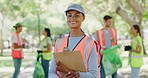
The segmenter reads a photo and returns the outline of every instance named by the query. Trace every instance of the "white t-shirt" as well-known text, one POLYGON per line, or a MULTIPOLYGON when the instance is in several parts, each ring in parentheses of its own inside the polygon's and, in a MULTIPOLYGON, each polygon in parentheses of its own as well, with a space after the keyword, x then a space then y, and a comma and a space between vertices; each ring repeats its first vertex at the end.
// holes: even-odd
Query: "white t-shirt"
MULTIPOLYGON (((16 34, 15 33, 12 37, 12 44, 15 43, 19 42, 18 41, 18 38, 16 34)), ((18 35, 20 39, 20 43, 22 46, 22 40, 20 36, 18 35)))
POLYGON ((41 41, 40 45, 39 46, 40 51, 41 50, 46 46, 47 48, 47 44, 51 44, 50 45, 52 44, 50 37, 47 37, 47 39, 41 41))

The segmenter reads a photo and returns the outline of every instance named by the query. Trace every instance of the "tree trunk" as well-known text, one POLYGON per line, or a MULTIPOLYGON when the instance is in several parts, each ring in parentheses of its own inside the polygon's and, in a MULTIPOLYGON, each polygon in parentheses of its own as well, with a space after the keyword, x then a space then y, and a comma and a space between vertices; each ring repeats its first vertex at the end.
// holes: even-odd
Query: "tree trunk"
POLYGON ((1 33, 0 36, 1 34, 0 41, 0 45, 1 47, 0 46, 1 51, 0 56, 4 55, 3 54, 3 50, 4 46, 3 41, 3 29, 2 31, 4 24, 4 17, 1 22, 1 26, 2 24, 0 32, 1 33))
POLYGON ((116 12, 116 13, 122 17, 125 22, 126 22, 131 26, 136 23, 131 16, 129 16, 127 12, 122 8, 124 7, 118 6, 117 5, 116 12))
POLYGON ((138 22, 140 22, 141 25, 141 22, 140 21, 142 21, 143 13, 144 10, 143 10, 142 6, 141 6, 136 2, 133 0, 126 0, 129 5, 133 10, 137 16, 138 18, 138 22))

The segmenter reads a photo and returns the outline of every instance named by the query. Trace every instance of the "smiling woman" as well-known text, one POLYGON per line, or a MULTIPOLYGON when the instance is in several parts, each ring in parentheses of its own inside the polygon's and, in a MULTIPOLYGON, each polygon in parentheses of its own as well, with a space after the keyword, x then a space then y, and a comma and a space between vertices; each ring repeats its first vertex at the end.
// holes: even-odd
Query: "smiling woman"
POLYGON ((84 21, 85 17, 86 16, 82 16, 84 15, 80 12, 73 10, 71 10, 65 13, 68 13, 66 14, 67 16, 67 22, 69 26, 71 29, 76 28, 80 29, 81 27, 81 23, 84 21))
POLYGON ((68 47, 71 52, 78 51, 80 51, 86 68, 86 72, 82 72, 74 70, 72 70, 69 68, 68 68, 58 60, 55 60, 55 59, 53 56, 50 69, 49 74, 49 78, 98 78, 98 58, 97 54, 95 41, 89 37, 85 35, 85 34, 81 28, 81 25, 85 18, 85 13, 83 9, 80 5, 76 4, 73 4, 69 6, 65 12, 66 12, 67 23, 69 27, 70 31, 69 35, 63 38, 57 39, 56 42, 54 50, 54 52, 63 52, 64 47, 68 47), (58 73, 60 72, 64 73, 64 76, 60 74, 58 73))

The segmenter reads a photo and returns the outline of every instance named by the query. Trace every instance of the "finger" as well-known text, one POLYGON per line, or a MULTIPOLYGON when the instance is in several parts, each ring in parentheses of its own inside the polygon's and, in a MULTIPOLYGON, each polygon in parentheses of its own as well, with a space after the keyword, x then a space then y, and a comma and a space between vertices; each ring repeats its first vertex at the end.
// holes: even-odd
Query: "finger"
POLYGON ((66 73, 64 77, 67 78, 72 74, 69 72, 67 74, 66 73))
POLYGON ((57 64, 56 69, 58 71, 62 71, 62 70, 61 66, 58 66, 57 64))
POLYGON ((77 72, 75 72, 73 78, 79 78, 79 73, 77 72))
POLYGON ((68 72, 65 77, 66 78, 72 78, 76 75, 72 72, 68 72))
POLYGON ((58 65, 60 65, 60 61, 57 60, 56 63, 56 65, 60 66, 58 65))

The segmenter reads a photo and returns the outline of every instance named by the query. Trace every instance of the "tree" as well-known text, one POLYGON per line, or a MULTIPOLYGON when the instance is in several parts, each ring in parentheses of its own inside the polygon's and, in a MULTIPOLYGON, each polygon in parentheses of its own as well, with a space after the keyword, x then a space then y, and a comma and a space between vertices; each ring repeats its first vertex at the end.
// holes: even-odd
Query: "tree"
MULTIPOLYGON (((136 0, 126 0, 126 1, 135 14, 134 15, 133 17, 127 13, 126 9, 124 9, 123 5, 121 0, 116 0, 116 3, 112 5, 116 5, 115 10, 116 8, 116 13, 122 17, 124 21, 125 21, 130 25, 128 26, 133 26, 134 24, 138 24, 140 27, 142 32, 143 32, 143 28, 141 24, 143 20, 144 16, 143 16, 145 11, 146 11, 142 5, 138 3, 140 2, 137 1, 136 3, 136 0), (137 18, 132 18, 135 17, 137 18)), ((141 3, 144 3, 145 1, 146 0, 141 0, 141 3)), ((145 50, 144 53, 145 54, 146 54, 145 50)))

